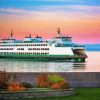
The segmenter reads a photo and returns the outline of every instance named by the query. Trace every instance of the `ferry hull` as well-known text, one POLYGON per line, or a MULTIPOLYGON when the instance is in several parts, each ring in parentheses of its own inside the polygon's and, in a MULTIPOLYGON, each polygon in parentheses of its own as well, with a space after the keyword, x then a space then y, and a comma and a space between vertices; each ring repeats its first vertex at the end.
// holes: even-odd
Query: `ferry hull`
POLYGON ((0 58, 8 58, 12 59, 10 58, 18 59, 16 58, 21 59, 28 59, 36 61, 68 61, 66 60, 70 61, 68 60, 73 61, 83 61, 84 62, 87 57, 86 55, 79 55, 81 56, 77 55, 30 55, 16 54, 0 54, 0 58))

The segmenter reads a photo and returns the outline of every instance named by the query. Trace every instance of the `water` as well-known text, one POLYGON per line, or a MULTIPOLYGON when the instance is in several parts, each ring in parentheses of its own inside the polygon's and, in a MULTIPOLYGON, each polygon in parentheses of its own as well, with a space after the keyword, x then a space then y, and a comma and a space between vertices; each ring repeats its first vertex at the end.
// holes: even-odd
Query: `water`
POLYGON ((9 60, 11 59, 0 59, 0 70, 6 70, 8 72, 100 72, 100 52, 87 52, 88 58, 87 57, 86 62, 35 62, 31 60, 32 61, 26 60, 19 60, 17 59, 18 60, 13 59, 9 60))

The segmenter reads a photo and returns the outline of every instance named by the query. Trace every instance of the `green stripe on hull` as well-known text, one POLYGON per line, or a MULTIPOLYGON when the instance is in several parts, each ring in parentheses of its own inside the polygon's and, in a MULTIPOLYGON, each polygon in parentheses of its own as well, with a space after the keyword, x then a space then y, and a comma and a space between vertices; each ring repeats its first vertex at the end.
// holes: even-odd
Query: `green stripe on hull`
POLYGON ((32 54, 0 54, 0 57, 20 57, 24 58, 31 57, 43 57, 41 58, 46 57, 66 57, 71 55, 44 55, 32 54))
POLYGON ((46 60, 44 61, 51 60, 49 61, 54 60, 77 60, 82 59, 80 60, 85 60, 86 57, 79 56, 75 55, 42 55, 28 54, 0 54, 0 58, 12 58, 25 59, 39 60, 44 60, 42 61, 46 60))

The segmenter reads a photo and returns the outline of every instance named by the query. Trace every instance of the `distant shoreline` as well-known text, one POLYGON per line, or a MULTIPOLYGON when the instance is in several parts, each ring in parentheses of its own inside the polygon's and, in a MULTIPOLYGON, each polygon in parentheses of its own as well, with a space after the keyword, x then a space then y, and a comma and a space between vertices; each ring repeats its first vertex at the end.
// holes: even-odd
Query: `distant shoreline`
POLYGON ((86 51, 91 51, 95 52, 96 51, 100 52, 100 50, 90 50, 86 49, 86 51))
POLYGON ((100 51, 100 44, 84 44, 86 48, 87 51, 100 51))

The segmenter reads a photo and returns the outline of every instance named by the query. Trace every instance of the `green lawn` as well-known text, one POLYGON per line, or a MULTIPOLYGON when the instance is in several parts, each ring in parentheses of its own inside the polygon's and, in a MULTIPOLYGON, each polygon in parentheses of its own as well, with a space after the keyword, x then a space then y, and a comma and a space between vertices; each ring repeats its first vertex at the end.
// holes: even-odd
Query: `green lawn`
POLYGON ((45 100, 43 99, 48 100, 100 100, 100 88, 76 88, 76 92, 77 92, 76 96, 60 97, 54 97, 42 98, 28 99, 18 99, 21 100, 45 100))

